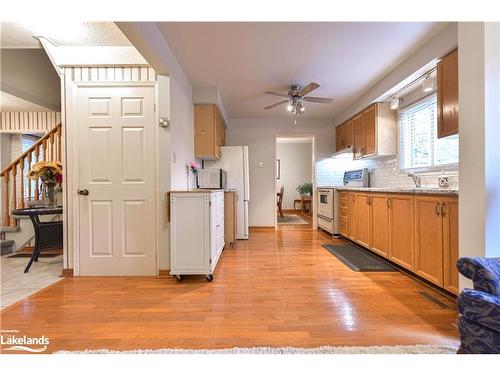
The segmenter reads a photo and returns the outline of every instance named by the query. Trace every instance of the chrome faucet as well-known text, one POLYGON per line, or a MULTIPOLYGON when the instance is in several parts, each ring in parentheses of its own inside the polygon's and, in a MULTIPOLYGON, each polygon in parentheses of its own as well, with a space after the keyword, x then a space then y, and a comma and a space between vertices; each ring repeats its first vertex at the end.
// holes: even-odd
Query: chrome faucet
POLYGON ((412 173, 408 173, 408 177, 411 177, 417 188, 421 188, 421 178, 416 175, 412 173))

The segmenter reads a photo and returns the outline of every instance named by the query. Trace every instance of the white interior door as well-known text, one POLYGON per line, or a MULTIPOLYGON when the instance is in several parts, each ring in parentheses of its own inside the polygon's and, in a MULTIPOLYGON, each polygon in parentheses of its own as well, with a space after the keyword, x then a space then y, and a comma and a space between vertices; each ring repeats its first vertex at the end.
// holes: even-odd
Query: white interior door
POLYGON ((87 190, 89 195, 79 195, 79 254, 81 275, 156 275, 155 216, 154 198, 155 186, 154 121, 154 87, 79 87, 77 91, 77 101, 76 126, 78 137, 78 176, 79 194, 87 190))

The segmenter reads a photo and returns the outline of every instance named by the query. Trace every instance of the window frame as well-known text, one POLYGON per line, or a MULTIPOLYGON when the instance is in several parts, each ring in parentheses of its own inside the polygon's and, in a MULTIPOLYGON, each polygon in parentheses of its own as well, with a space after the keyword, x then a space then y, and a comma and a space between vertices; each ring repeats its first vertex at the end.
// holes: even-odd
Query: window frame
MULTIPOLYGON (((427 167, 422 167, 404 168, 403 164, 404 162, 403 156, 401 150, 401 128, 400 115, 401 111, 408 110, 419 105, 422 102, 429 99, 432 96, 437 96, 437 91, 435 90, 426 95, 421 97, 407 105, 397 110, 397 142, 398 162, 399 170, 401 174, 414 173, 427 173, 431 174, 438 173, 442 171, 457 171, 459 168, 459 162, 435 165, 425 166, 427 167)), ((438 114, 436 110, 436 117, 438 114)), ((439 121, 438 117, 436 120, 439 121)))

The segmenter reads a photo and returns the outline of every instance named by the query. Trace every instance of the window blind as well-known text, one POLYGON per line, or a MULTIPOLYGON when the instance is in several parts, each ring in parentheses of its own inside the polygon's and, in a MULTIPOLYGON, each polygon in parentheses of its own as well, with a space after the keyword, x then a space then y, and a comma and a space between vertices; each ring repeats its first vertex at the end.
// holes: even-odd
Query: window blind
POLYGON ((447 164, 453 164, 458 163, 458 135, 440 139, 437 138, 437 96, 434 94, 425 98, 410 106, 399 111, 400 149, 400 167, 405 170, 409 169, 430 168, 447 164))

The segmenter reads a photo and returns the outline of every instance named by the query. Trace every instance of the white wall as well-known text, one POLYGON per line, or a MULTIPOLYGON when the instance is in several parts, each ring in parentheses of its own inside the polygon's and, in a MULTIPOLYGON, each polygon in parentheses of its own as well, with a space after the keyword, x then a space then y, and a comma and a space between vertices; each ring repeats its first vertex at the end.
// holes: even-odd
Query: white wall
POLYGON ((277 182, 277 192, 284 185, 283 209, 293 209, 293 203, 295 199, 300 199, 300 195, 297 193, 296 188, 303 183, 312 182, 312 141, 303 143, 277 143, 277 157, 280 161, 280 178, 277 182))
POLYGON ((59 111, 61 107, 60 79, 49 59, 43 49, 2 49, 0 54, 1 60, 1 90, 10 94, 54 111, 59 111))
POLYGON ((329 156, 333 150, 333 141, 332 124, 328 121, 299 119, 295 126, 290 119, 230 119, 229 128, 226 132, 226 145, 249 145, 250 196, 249 209, 249 220, 250 226, 275 226, 276 199, 274 172, 275 165, 274 156, 274 145, 275 135, 298 134, 316 134, 316 154, 318 158, 329 156), (263 168, 259 168, 258 164, 261 160, 264 164, 263 168))
MULTIPOLYGON (((499 113, 500 91, 500 25, 496 23, 466 23, 459 23, 458 31, 459 53, 459 95, 460 157, 459 238, 459 248, 460 256, 500 256, 500 167, 499 154, 500 146, 499 113)), ((461 277, 460 288, 471 286, 470 282, 461 277)))

